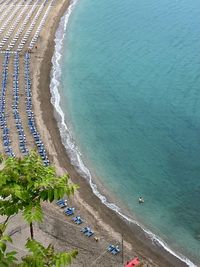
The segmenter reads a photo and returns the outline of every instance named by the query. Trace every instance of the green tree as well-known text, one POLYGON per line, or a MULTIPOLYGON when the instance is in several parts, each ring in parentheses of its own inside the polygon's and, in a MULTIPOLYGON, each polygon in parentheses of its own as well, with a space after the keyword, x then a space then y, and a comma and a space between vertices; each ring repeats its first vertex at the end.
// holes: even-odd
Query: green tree
POLYGON ((16 214, 21 210, 25 220, 29 223, 31 237, 33 240, 33 222, 41 222, 43 218, 43 214, 41 206, 41 201, 47 201, 51 202, 60 199, 65 195, 70 196, 78 187, 77 185, 69 184, 69 175, 57 176, 56 173, 55 168, 51 166, 46 167, 39 156, 34 151, 30 155, 23 158, 6 158, 2 163, 0 173, 0 215, 8 216, 7 217, 6 221, 8 221, 9 217, 16 214))
POLYGON ((12 251, 8 252, 6 250, 7 246, 7 242, 12 242, 12 240, 10 236, 4 234, 6 228, 6 224, 0 224, 0 266, 3 267, 9 267, 13 264, 17 262, 16 256, 17 252, 16 251, 12 251))
POLYGON ((71 264, 73 258, 75 258, 77 254, 77 251, 73 251, 69 253, 63 252, 55 252, 54 248, 51 244, 46 248, 38 242, 34 240, 29 239, 26 244, 27 249, 29 250, 29 254, 23 258, 22 259, 22 263, 18 266, 23 267, 58 267, 65 266, 71 264))
POLYGON ((71 263, 72 259, 76 257, 78 251, 66 252, 56 252, 51 244, 46 248, 41 244, 35 240, 33 240, 33 222, 41 222, 43 218, 43 214, 41 204, 44 201, 52 202, 61 198, 65 195, 69 196, 74 193, 78 186, 69 182, 69 175, 57 176, 56 173, 55 168, 51 166, 45 167, 40 157, 33 151, 30 155, 23 158, 6 158, 0 155, 0 215, 6 216, 5 222, 0 224, 0 267, 7 267, 15 266, 24 267, 28 266, 39 267, 58 267, 65 266, 71 263), (29 252, 23 259, 19 264, 15 256, 18 252, 14 251, 7 252, 7 243, 13 241, 9 236, 5 234, 5 230, 10 217, 21 211, 24 218, 30 225, 31 241, 29 238, 25 246, 29 252))
POLYGON ((74 250, 75 251, 67 252, 56 252, 54 248, 51 244, 46 248, 41 244, 35 240, 29 239, 27 240, 26 245, 26 249, 27 247, 29 253, 26 256, 22 257, 21 261, 19 262, 16 257, 17 252, 15 251, 6 252, 7 246, 7 242, 12 242, 12 240, 10 236, 4 234, 6 228, 6 224, 0 224, 0 266, 3 267, 59 267, 66 266, 70 264, 71 264, 72 260, 77 256, 78 252, 74 250))

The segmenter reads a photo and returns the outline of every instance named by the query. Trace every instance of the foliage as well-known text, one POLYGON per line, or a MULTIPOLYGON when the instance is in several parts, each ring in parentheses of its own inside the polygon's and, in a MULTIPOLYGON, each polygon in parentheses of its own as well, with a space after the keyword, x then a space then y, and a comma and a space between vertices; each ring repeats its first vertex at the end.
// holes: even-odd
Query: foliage
POLYGON ((1 194, 0 205, 0 215, 4 215, 9 216, 16 214, 22 210, 24 218, 29 224, 33 222, 41 222, 43 217, 41 206, 41 201, 51 201, 57 200, 61 198, 66 194, 68 195, 73 194, 77 186, 69 183, 69 175, 58 176, 56 175, 55 168, 51 166, 44 166, 42 160, 36 153, 32 152, 29 156, 24 157, 23 159, 19 158, 8 158, 2 163, 3 167, 0 171, 0 190, 1 194))
POLYGON ((58 267, 65 266, 71 264, 73 258, 75 258, 77 254, 77 251, 73 251, 69 253, 63 252, 55 252, 54 248, 51 244, 46 248, 38 242, 34 240, 29 239, 26 244, 26 247, 29 251, 30 252, 26 257, 22 258, 22 263, 18 266, 23 267, 36 267, 34 266, 41 267, 49 267, 47 266, 55 267, 53 266, 58 267))
POLYGON ((15 255, 18 253, 15 251, 6 252, 6 246, 7 242, 12 242, 12 240, 10 236, 4 234, 4 232, 6 228, 6 224, 0 224, 0 266, 3 267, 9 267, 14 263, 15 263, 17 259, 16 260, 15 255))
POLYGON ((0 163, 2 163, 4 158, 3 155, 0 155, 0 163))
POLYGON ((5 158, 0 155, 0 161, 1 165, 0 172, 0 216, 6 216, 5 223, 0 224, 0 267, 7 267, 15 266, 24 267, 58 267, 65 266, 71 263, 72 259, 76 257, 78 251, 73 251, 69 253, 65 252, 56 252, 51 244, 46 248, 37 241, 28 239, 26 246, 29 252, 26 256, 22 258, 22 262, 20 264, 15 257, 17 252, 13 251, 9 252, 6 251, 7 246, 7 242, 13 242, 9 235, 4 234, 9 217, 21 211, 25 220, 30 224, 31 236, 33 239, 33 231, 32 222, 41 222, 43 218, 41 203, 43 201, 47 201, 51 202, 60 199, 65 195, 70 196, 78 187, 77 185, 69 184, 69 175, 57 176, 56 173, 55 168, 51 166, 46 167, 39 156, 34 151, 31 154, 23 158, 5 158))
POLYGON ((6 224, 0 224, 0 266, 3 267, 9 267, 13 266, 18 267, 62 267, 71 264, 72 260, 77 256, 78 252, 74 250, 74 251, 68 253, 66 252, 56 252, 54 248, 51 244, 46 248, 40 243, 39 242, 34 240, 28 239, 25 245, 29 252, 27 255, 22 258, 20 263, 18 263, 18 261, 15 256, 16 256, 17 252, 15 251, 6 252, 7 244, 7 242, 12 242, 12 240, 10 236, 4 234, 6 228, 6 224))

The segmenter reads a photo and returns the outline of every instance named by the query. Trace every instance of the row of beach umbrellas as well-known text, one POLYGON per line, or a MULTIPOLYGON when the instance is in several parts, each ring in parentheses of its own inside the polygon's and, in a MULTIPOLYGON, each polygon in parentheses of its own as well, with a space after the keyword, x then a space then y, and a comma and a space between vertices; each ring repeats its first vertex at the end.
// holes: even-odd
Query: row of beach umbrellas
MULTIPOLYGON (((31 133, 34 139, 38 152, 42 159, 44 163, 47 167, 49 164, 49 160, 43 143, 40 134, 37 129, 35 121, 35 117, 32 108, 32 91, 31 93, 32 82, 30 76, 30 62, 31 58, 30 53, 27 52, 24 57, 24 62, 25 66, 24 73, 25 83, 26 105, 26 112, 28 120, 28 126, 31 133)), ((0 95, 0 126, 2 130, 2 136, 3 146, 5 151, 8 156, 15 157, 11 144, 10 135, 10 129, 8 128, 7 121, 8 114, 6 114, 6 94, 8 78, 8 66, 10 57, 10 53, 6 52, 4 56, 3 68, 2 73, 2 83, 0 95)), ((19 54, 15 52, 14 57, 14 62, 13 85, 13 96, 12 111, 15 122, 15 125, 18 133, 19 143, 19 148, 23 154, 27 155, 29 151, 28 150, 26 142, 26 138, 23 127, 23 123, 20 116, 19 109, 19 101, 20 97, 19 90, 19 54)))
POLYGON ((15 155, 13 151, 11 146, 11 142, 9 134, 10 133, 9 129, 7 125, 7 120, 8 114, 7 116, 5 108, 6 102, 6 98, 5 100, 7 86, 8 76, 8 67, 10 55, 9 53, 5 53, 3 65, 2 78, 2 86, 0 94, 0 126, 2 129, 2 136, 3 146, 5 151, 8 156, 10 156, 14 157, 15 155))
POLYGON ((26 155, 28 154, 28 149, 26 143, 26 138, 23 127, 18 108, 19 102, 19 54, 17 53, 14 58, 14 65, 13 84, 13 106, 12 104, 13 114, 14 118, 18 134, 19 140, 19 146, 22 153, 26 155))
MULTIPOLYGON (((16 29, 20 22, 22 18, 22 17, 25 13, 29 7, 29 2, 30 4, 32 0, 29 0, 26 5, 24 5, 19 14, 15 19, 12 19, 12 26, 11 24, 9 28, 6 32, 0 42, 0 48, 2 48, 7 42, 10 38, 14 31, 16 29)), ((0 30, 0 33, 4 32, 3 31, 2 27, 0 30)), ((13 42, 13 46, 15 43, 16 42, 13 42)))
POLYGON ((43 161, 45 166, 49 165, 49 160, 43 143, 41 139, 40 133, 38 131, 36 126, 34 114, 32 110, 32 95, 31 88, 32 84, 30 76, 30 59, 31 61, 30 53, 27 52, 25 55, 24 59, 25 67, 25 79, 26 99, 26 111, 28 119, 28 125, 31 133, 35 141, 36 147, 37 145, 38 152, 41 157, 43 161))
MULTIPOLYGON (((50 11, 51 6, 54 1, 55 0, 51 0, 51 1, 43 16, 43 18, 42 18, 38 27, 30 43, 29 48, 29 49, 33 49, 33 47, 34 47, 36 43, 38 38, 41 31, 44 26, 46 19, 50 11)), ((44 2, 44 6, 47 2, 47 0, 44 2)))
POLYGON ((8 29, 4 35, 0 40, 0 49, 3 49, 5 47, 6 51, 11 51, 18 41, 21 36, 20 42, 17 47, 17 52, 21 52, 30 36, 38 22, 40 20, 39 24, 29 45, 29 49, 32 49, 35 45, 39 36, 40 32, 44 26, 47 17, 50 11, 50 9, 54 0, 51 0, 42 17, 41 15, 45 7, 49 0, 42 0, 44 1, 38 0, 34 1, 33 5, 29 5, 33 2, 33 0, 21 0, 20 2, 17 0, 12 1, 7 1, 6 9, 0 4, 0 36, 4 32, 7 27, 8 29), (25 30, 29 21, 32 16, 31 23, 26 31, 25 30), (24 18, 22 23, 20 24, 22 17, 26 14, 24 18), (36 13, 34 13, 38 5, 39 7, 36 13), (14 36, 11 34, 16 30, 14 36), (17 16, 17 13, 20 9, 20 12, 17 16), (6 49, 6 44, 8 45, 6 49), (23 35, 22 34, 25 31, 23 35))

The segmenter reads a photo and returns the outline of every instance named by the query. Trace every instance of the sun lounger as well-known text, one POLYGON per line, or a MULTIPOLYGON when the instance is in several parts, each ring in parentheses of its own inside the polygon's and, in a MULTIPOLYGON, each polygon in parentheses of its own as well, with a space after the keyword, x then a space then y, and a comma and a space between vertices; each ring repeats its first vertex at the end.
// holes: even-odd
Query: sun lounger
POLYGON ((91 227, 85 227, 80 230, 80 231, 86 235, 87 237, 91 237, 94 233, 90 228, 91 227))
POLYGON ((119 247, 115 247, 111 252, 111 254, 116 255, 120 252, 120 251, 119 247))
POLYGON ((71 208, 69 207, 65 209, 64 212, 65 214, 69 216, 74 214, 74 212, 75 208, 71 208))
POLYGON ((77 217, 72 218, 72 221, 79 225, 82 223, 83 223, 83 221, 80 216, 75 216, 77 217))
POLYGON ((92 230, 88 227, 85 227, 80 230, 80 231, 85 234, 87 232, 92 230))
POLYGON ((61 208, 63 208, 67 207, 67 200, 65 200, 60 203, 57 205, 61 208))
POLYGON ((75 223, 79 225, 83 223, 83 221, 84 220, 80 219, 75 222, 75 223))
POLYGON ((111 254, 116 255, 120 252, 119 246, 115 246, 110 244, 107 248, 107 249, 111 254))
POLYGON ((61 199, 55 202, 57 203, 55 204, 59 205, 63 203, 64 203, 64 199, 61 199))
POLYGON ((115 247, 115 246, 110 244, 107 248, 107 249, 110 253, 115 247))
POLYGON ((84 234, 88 237, 90 237, 95 233, 92 231, 88 231, 84 234))
POLYGON ((72 221, 75 222, 77 221, 79 217, 76 217, 72 218, 72 221))

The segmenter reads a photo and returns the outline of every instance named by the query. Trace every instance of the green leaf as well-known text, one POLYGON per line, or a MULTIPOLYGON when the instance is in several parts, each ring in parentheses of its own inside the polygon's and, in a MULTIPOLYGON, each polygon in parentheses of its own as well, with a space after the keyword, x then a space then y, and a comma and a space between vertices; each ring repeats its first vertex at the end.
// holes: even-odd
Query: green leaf
POLYGON ((15 256, 17 253, 16 251, 12 251, 7 253, 6 252, 6 257, 8 262, 12 263, 18 260, 17 259, 15 256))
POLYGON ((1 261, 0 264, 1 262, 1 267, 9 267, 8 263, 4 262, 6 261, 1 261))
POLYGON ((56 259, 56 267, 59 267, 68 265, 72 263, 72 259, 75 258, 78 253, 77 251, 73 251, 69 253, 65 252, 58 253, 55 255, 56 259))
POLYGON ((74 258, 76 258, 77 254, 78 256, 78 251, 77 250, 73 250, 71 253, 71 256, 74 258))
POLYGON ((48 192, 48 199, 51 203, 54 199, 54 192, 51 188, 48 192))
POLYGON ((6 242, 12 242, 12 240, 10 236, 6 235, 4 235, 1 239, 1 241, 6 242))
POLYGON ((21 211, 25 220, 29 223, 42 221, 43 217, 41 206, 41 201, 47 201, 52 202, 53 200, 62 198, 66 195, 70 196, 79 186, 69 183, 69 175, 57 176, 55 168, 52 166, 45 167, 41 159, 36 152, 33 151, 27 156, 23 158, 5 158, 1 166, 0 173, 0 190, 1 194, 0 205, 0 215, 4 215, 9 216, 14 215, 21 211))
POLYGON ((23 216, 24 218, 29 224, 33 222, 41 222, 43 218, 43 213, 41 207, 42 206, 38 203, 34 203, 33 206, 31 203, 29 206, 25 207, 24 211, 23 212, 23 216))
POLYGON ((0 250, 3 252, 5 252, 6 248, 6 244, 4 242, 0 242, 0 250))
POLYGON ((48 192, 46 191, 42 191, 40 194, 40 196, 43 201, 47 201, 48 199, 48 192))

